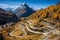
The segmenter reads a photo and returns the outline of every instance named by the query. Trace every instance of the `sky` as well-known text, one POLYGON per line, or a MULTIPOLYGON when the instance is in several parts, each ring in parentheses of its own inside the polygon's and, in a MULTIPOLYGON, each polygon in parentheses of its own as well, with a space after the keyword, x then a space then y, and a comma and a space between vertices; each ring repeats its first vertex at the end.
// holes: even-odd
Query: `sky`
POLYGON ((55 5, 56 3, 60 2, 60 0, 0 0, 0 7, 3 8, 8 8, 8 7, 12 8, 16 9, 14 8, 21 7, 19 6, 25 2, 31 7, 34 9, 46 8, 47 7, 51 5, 55 5))

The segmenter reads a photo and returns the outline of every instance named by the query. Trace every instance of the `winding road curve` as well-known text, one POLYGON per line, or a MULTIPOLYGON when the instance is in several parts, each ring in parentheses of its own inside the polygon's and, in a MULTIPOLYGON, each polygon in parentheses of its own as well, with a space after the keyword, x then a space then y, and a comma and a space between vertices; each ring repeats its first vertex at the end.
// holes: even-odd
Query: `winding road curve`
MULTIPOLYGON (((33 26, 31 21, 27 21, 28 23, 30 25, 27 25, 27 23, 21 22, 19 25, 20 30, 21 30, 21 28, 24 33, 24 35, 27 35, 27 31, 26 33, 25 28, 30 32, 37 34, 41 34, 45 35, 45 38, 42 40, 48 40, 48 38, 54 34, 55 34, 59 35, 59 31, 53 27, 50 26, 50 24, 44 23, 47 24, 46 27, 52 29, 51 31, 50 29, 50 31, 45 33, 41 32, 34 31, 29 28, 35 29, 39 29, 33 26), (50 32, 54 33, 52 35, 48 35, 50 32)), ((11 36, 20 37, 22 36, 17 36, 12 34, 18 29, 16 29, 14 30, 10 33, 11 36)), ((40 27, 40 29, 41 29, 41 28, 40 27)), ((55 40, 56 40, 56 39, 55 38, 55 40)))

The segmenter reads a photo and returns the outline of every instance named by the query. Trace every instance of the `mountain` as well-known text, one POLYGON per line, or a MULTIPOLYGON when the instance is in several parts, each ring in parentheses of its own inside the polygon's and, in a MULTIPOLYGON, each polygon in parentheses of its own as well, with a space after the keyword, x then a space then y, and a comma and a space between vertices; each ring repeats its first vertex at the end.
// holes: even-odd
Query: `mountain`
POLYGON ((44 18, 46 19, 47 18, 52 19, 58 21, 60 21, 60 4, 59 3, 55 5, 52 5, 44 9, 40 10, 39 10, 28 17, 28 19, 37 20, 35 19, 44 18))
POLYGON ((0 8, 0 25, 10 22, 13 22, 17 20, 17 16, 14 14, 6 11, 0 8))
MULTIPOLYGON (((0 28, 2 29, 0 33, 2 33, 4 37, 5 40, 17 40, 15 39, 20 40, 60 40, 60 4, 56 4, 58 5, 52 5, 44 9, 39 10, 31 15, 27 17, 21 19, 20 17, 20 20, 13 24, 9 27, 9 26, 4 28, 0 28)), ((5 26, 4 24, 3 26, 5 26)))
POLYGON ((9 8, 9 7, 5 9, 5 11, 12 12, 13 12, 12 8, 9 8))
POLYGON ((0 7, 0 12, 5 12, 5 10, 4 10, 1 8, 0 7))
POLYGON ((20 6, 22 7, 19 7, 14 11, 17 16, 20 17, 27 17, 36 11, 31 8, 25 3, 24 3, 20 6))

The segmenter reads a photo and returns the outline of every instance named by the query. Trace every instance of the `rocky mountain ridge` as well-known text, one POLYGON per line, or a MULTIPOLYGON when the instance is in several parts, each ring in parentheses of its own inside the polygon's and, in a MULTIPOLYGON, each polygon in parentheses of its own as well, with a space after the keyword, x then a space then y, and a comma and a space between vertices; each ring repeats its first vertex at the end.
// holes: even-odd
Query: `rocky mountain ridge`
POLYGON ((19 6, 15 11, 14 13, 19 17, 27 17, 36 11, 31 8, 25 3, 23 3, 20 8, 19 6))
POLYGON ((14 14, 10 12, 4 10, 0 8, 0 25, 7 23, 16 21, 17 20, 17 16, 14 14))

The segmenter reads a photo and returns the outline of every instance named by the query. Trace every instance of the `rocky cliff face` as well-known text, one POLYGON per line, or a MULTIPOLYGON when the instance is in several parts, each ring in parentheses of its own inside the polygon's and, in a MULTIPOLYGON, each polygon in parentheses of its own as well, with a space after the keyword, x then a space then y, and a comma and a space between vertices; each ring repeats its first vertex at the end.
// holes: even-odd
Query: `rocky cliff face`
POLYGON ((27 17, 36 11, 31 8, 25 3, 24 3, 20 6, 22 7, 18 7, 15 11, 15 14, 19 17, 27 17))
POLYGON ((0 8, 0 25, 3 24, 10 22, 13 22, 17 20, 17 16, 14 14, 6 11, 0 8))

